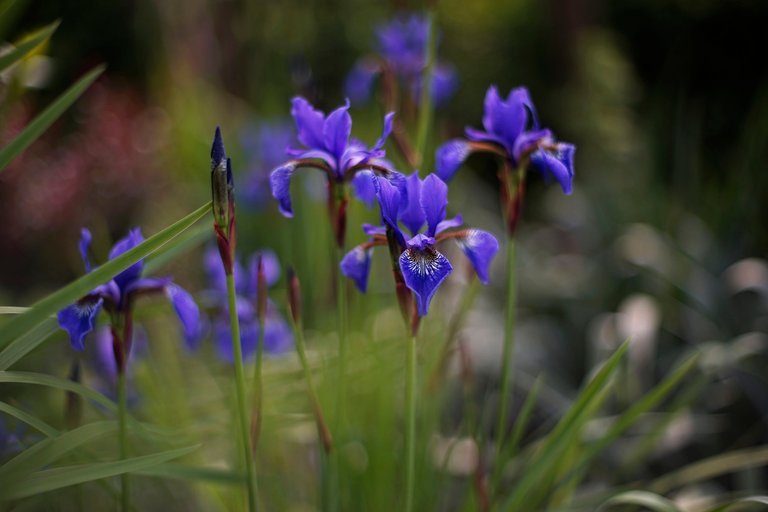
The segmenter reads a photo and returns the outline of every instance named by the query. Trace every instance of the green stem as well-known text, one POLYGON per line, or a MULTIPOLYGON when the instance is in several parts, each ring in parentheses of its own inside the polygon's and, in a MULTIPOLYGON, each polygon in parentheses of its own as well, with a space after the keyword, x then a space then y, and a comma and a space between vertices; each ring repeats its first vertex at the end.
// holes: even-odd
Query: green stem
POLYGON ((249 510, 253 512, 257 509, 257 502, 256 498, 257 488, 249 431, 248 421, 249 417, 246 413, 245 383, 242 352, 240 337, 239 321, 237 311, 234 277, 232 273, 228 273, 226 276, 231 329, 234 359, 236 394, 240 432, 245 461, 248 480, 247 490, 249 510))
POLYGON ((254 366, 253 397, 253 402, 254 406, 251 429, 251 434, 252 450, 255 451, 259 440, 262 420, 263 398, 262 375, 263 354, 264 348, 265 318, 260 317, 258 321, 259 323, 259 339, 257 347, 256 361, 254 366))
POLYGON ((405 441, 406 447, 406 481, 405 504, 405 512, 413 512, 413 508, 415 484, 415 451, 416 421, 415 417, 416 411, 416 398, 415 393, 417 377, 417 368, 416 335, 409 335, 408 340, 406 368, 406 437, 405 441))
POLYGON ((507 422, 507 411, 510 399, 512 362, 514 347, 514 334, 516 307, 516 246, 514 237, 509 237, 507 247, 507 298, 505 316, 505 329, 502 353, 500 380, 501 386, 499 412, 496 433, 496 450, 494 464, 494 473, 493 482, 498 482, 504 464, 501 458, 507 422))
MULTIPOLYGON (((123 370, 118 372, 118 411, 119 433, 119 446, 121 459, 126 459, 128 450, 127 429, 127 403, 126 380, 125 371, 123 370)), ((121 475, 121 511, 126 512, 130 511, 130 485, 128 472, 121 475)))
POLYGON ((346 281, 338 266, 343 256, 343 248, 335 246, 334 258, 333 262, 335 266, 334 272, 336 277, 336 300, 338 340, 338 354, 339 362, 338 369, 339 373, 337 387, 338 394, 337 411, 337 422, 344 422, 343 415, 345 395, 345 385, 347 369, 347 306, 346 281))
POLYGON ((417 166, 425 166, 425 161, 427 141, 431 126, 433 105, 432 92, 431 86, 434 66, 436 41, 435 18, 433 10, 429 9, 426 14, 428 31, 427 40, 427 46, 425 50, 425 66, 422 73, 421 80, 422 87, 420 92, 416 150, 417 162, 417 166))

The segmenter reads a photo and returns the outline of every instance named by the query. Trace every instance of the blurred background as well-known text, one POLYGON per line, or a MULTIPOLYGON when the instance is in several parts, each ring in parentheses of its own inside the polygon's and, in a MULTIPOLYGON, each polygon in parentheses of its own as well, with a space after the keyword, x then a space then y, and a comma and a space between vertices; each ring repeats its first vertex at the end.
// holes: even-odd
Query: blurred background
MULTIPOLYGON (((761 49, 768 48, 768 3, 758 0, 547 0, 443 0, 436 3, 440 60, 454 66, 459 80, 451 100, 437 105, 431 148, 481 122, 485 90, 493 83, 504 93, 519 84, 528 86, 544 126, 577 146, 573 195, 566 196, 531 173, 520 236, 520 307, 516 364, 520 397, 538 373, 547 375, 548 390, 539 415, 545 423, 574 393, 594 363, 628 337, 633 340, 624 403, 630 403, 694 347, 703 351, 710 378, 636 475, 667 471, 687 460, 768 442, 768 261, 768 172, 768 69, 761 49)), ((87 69, 103 61, 109 69, 72 109, 0 176, 0 304, 27 305, 83 273, 76 243, 82 225, 94 231, 95 252, 104 258, 110 243, 138 224, 150 235, 209 198, 209 150, 215 126, 220 125, 236 172, 241 252, 270 247, 305 278, 308 305, 321 303, 331 292, 323 276, 330 265, 321 179, 308 172, 294 184, 297 219, 282 219, 265 186, 271 163, 258 135, 265 126, 291 128, 289 98, 301 93, 326 113, 344 102, 346 77, 360 58, 376 50, 376 27, 398 13, 421 10, 423 4, 401 1, 371 3, 358 0, 261 2, 253 0, 154 2, 143 0, 100 2, 31 0, 19 6, 16 22, 5 31, 8 42, 57 19, 63 21, 48 45, 2 80, 2 95, 17 98, 0 113, 0 145, 87 69)), ((481 293, 461 337, 471 348, 482 395, 495 391, 504 283, 500 278, 481 293)), ((450 208, 502 238, 494 160, 474 155, 452 185, 450 208)), ((368 104, 353 104, 354 134, 369 144, 379 135, 384 112, 378 91, 368 104)), ((372 311, 371 303, 392 306, 385 256, 375 260, 370 299, 354 294, 353 312, 372 311)), ((176 280, 193 292, 204 287, 199 248, 170 265, 176 280)), ((376 221, 378 213, 356 205, 349 226, 349 244, 361 242, 360 221, 376 221)), ((307 306, 307 329, 332 330, 333 318, 307 306)), ((449 311, 464 287, 458 274, 436 307, 449 311)), ((407 133, 415 133, 415 116, 406 106, 400 114, 407 133)), ((390 142, 386 151, 399 166, 405 164, 390 142)), ((503 256, 491 274, 503 275, 503 256)))

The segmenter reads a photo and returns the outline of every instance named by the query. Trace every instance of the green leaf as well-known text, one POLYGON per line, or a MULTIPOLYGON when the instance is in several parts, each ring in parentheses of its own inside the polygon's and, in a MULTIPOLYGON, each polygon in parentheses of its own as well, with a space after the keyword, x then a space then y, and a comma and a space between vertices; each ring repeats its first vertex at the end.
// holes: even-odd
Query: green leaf
POLYGON ((60 433, 58 431, 41 420, 23 411, 4 402, 0 402, 0 411, 10 415, 18 419, 34 428, 48 437, 56 436, 60 433))
POLYGON ((0 150, 0 172, 4 169, 12 160, 33 142, 87 89, 104 70, 105 66, 98 66, 89 72, 74 84, 25 127, 19 134, 0 150))
POLYGON ((679 508, 671 501, 659 495, 645 491, 629 491, 613 497, 599 507, 596 512, 604 510, 613 505, 637 505, 659 512, 681 512, 679 508))
POLYGON ((57 28, 60 22, 57 21, 43 28, 13 49, 0 57, 0 72, 23 58, 37 48, 38 46, 49 38, 57 28))
POLYGON ((163 464, 147 469, 136 471, 139 475, 166 478, 172 478, 183 480, 202 481, 212 483, 230 485, 240 485, 246 483, 246 478, 245 474, 223 469, 199 467, 170 463, 172 464, 163 464))
MULTIPOLYGON (((33 471, 49 465, 81 445, 96 438, 118 430, 118 425, 116 421, 103 421, 88 424, 56 436, 45 439, 28 448, 0 467, 0 481, 6 482, 4 489, 14 487, 6 483, 20 480, 33 471)), ((4 491, 0 491, 1 496, 4 491)))
POLYGON ((761 505, 758 510, 764 510, 768 505, 768 496, 750 496, 722 506, 717 507, 709 512, 727 512, 739 510, 756 510, 755 505, 761 505))
POLYGON ((577 399, 554 429, 547 437, 542 446, 535 454, 532 462, 503 506, 502 510, 512 510, 535 509, 537 504, 532 502, 534 493, 538 498, 545 494, 541 492, 541 483, 547 481, 547 476, 553 474, 560 461, 559 456, 568 448, 569 442, 579 434, 583 425, 606 397, 609 389, 607 385, 627 350, 629 343, 625 341, 605 363, 595 375, 591 381, 580 394, 577 399))
POLYGON ((65 379, 60 378, 45 374, 26 372, 0 371, 0 383, 12 383, 41 385, 75 393, 95 402, 111 411, 116 411, 117 407, 115 403, 105 396, 78 383, 65 379))
POLYGON ((23 498, 69 486, 110 477, 126 473, 131 473, 146 469, 176 458, 186 455, 197 449, 199 445, 166 451, 154 454, 116 461, 95 463, 63 467, 42 471, 33 474, 23 481, 18 483, 11 488, 4 489, 5 494, 2 498, 7 500, 23 498))
POLYGON ((210 201, 204 205, 158 233, 150 237, 140 244, 72 282, 33 305, 28 311, 15 317, 0 329, 0 348, 4 348, 12 341, 26 333, 62 308, 86 295, 96 287, 108 281, 120 272, 145 257, 155 252, 193 225, 210 211, 210 201))
POLYGON ((0 370, 6 370, 23 357, 46 341, 49 337, 60 330, 57 320, 49 316, 26 333, 15 340, 0 352, 0 370))

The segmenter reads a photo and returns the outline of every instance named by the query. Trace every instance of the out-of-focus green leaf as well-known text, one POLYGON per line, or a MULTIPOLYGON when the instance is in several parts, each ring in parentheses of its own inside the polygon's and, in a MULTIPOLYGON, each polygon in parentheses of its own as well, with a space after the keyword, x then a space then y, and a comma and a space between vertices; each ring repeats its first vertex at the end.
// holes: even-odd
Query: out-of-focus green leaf
POLYGON ((60 433, 58 431, 43 421, 28 413, 10 405, 4 402, 0 402, 0 411, 10 415, 20 420, 34 428, 48 437, 56 436, 60 433))
POLYGON ((6 370, 23 357, 43 343, 52 335, 60 330, 56 318, 49 317, 36 325, 26 333, 13 341, 13 342, 0 352, 0 370, 6 370))
POLYGON ((125 459, 118 461, 95 463, 57 468, 34 473, 23 481, 16 484, 10 488, 4 489, 3 500, 18 499, 74 485, 127 473, 133 473, 186 455, 197 449, 199 445, 166 451, 155 454, 125 459))
POLYGON ((0 56, 0 72, 12 65, 23 58, 34 50, 49 38, 57 28, 60 22, 56 21, 38 31, 26 40, 10 51, 0 56))
POLYGON ((0 329, 0 347, 6 347, 10 342, 23 335, 52 315, 69 304, 86 295, 96 287, 108 281, 123 270, 169 243, 180 234, 189 228, 210 211, 210 202, 209 202, 163 230, 147 239, 142 243, 100 266, 33 305, 28 311, 14 318, 0 329))
POLYGON ((0 383, 32 384, 55 388, 60 390, 73 392, 95 402, 111 411, 116 411, 117 407, 115 403, 103 395, 78 383, 66 379, 62 379, 54 376, 44 374, 29 372, 0 371, 0 383))
POLYGON ((681 512, 681 510, 671 501, 659 495, 645 491, 629 491, 613 497, 599 507, 596 512, 608 510, 612 505, 635 505, 644 507, 657 512, 681 512))
POLYGON ((183 480, 202 481, 212 483, 231 485, 239 485, 245 483, 246 479, 244 474, 223 469, 199 467, 170 463, 168 464, 163 464, 147 469, 136 471, 139 475, 167 478, 173 478, 183 480))
POLYGON ((31 144, 70 106, 76 101, 79 97, 96 79, 105 69, 104 65, 94 68, 74 84, 25 127, 19 134, 0 150, 0 172, 4 169, 13 159, 31 144))
POLYGON ((766 510, 768 507, 768 496, 750 496, 728 504, 720 506, 710 510, 709 512, 734 512, 742 510, 766 510), (759 507, 755 507, 755 505, 759 505, 759 507))

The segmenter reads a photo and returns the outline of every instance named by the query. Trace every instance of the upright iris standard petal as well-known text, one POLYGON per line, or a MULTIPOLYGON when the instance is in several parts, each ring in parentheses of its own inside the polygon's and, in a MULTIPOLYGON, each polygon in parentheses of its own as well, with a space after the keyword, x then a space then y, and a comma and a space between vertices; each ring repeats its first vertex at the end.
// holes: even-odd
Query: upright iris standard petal
POLYGON ((531 156, 531 161, 536 168, 546 177, 554 177, 560 184, 565 194, 572 194, 573 166, 573 157, 575 150, 575 145, 564 143, 558 143, 556 150, 551 150, 542 148, 534 152, 531 156))
POLYGON ((101 309, 103 304, 103 299, 99 298, 86 297, 86 298, 59 311, 57 315, 58 322, 60 327, 68 332, 71 344, 76 351, 84 351, 84 337, 93 330, 96 317, 101 309))
POLYGON ((90 246, 92 240, 92 236, 90 231, 86 228, 81 228, 81 237, 79 243, 79 249, 85 268, 86 272, 90 272, 92 268, 89 258, 89 254, 90 246))
POLYGON ((382 221, 388 225, 399 234, 398 219, 399 210, 401 203, 401 195, 398 189, 386 179, 377 178, 375 182, 376 186, 376 194, 380 205, 382 221))
POLYGON ((368 278, 370 270, 371 258, 372 249, 366 249, 361 246, 357 246, 346 254, 340 263, 340 268, 343 275, 352 279, 361 293, 366 293, 367 289, 368 278))
POLYGON ((273 170, 270 176, 270 184, 273 197, 278 200, 279 206, 279 210, 284 216, 289 218, 293 217, 293 213, 290 194, 290 180, 296 169, 296 162, 289 161, 285 164, 273 170))
POLYGON ((291 114, 295 121, 298 133, 297 136, 301 143, 310 148, 320 149, 325 147, 324 140, 324 130, 325 118, 322 112, 313 108, 313 106, 305 99, 301 97, 293 97, 292 104, 291 114))
POLYGON ((338 163, 341 159, 349 142, 352 125, 352 120, 348 111, 350 106, 349 100, 347 100, 345 105, 335 110, 325 119, 323 129, 323 135, 324 145, 327 151, 332 154, 338 163))
POLYGON ((413 291, 416 296, 419 316, 427 315, 429 305, 438 287, 448 276, 452 270, 452 266, 446 257, 439 252, 432 248, 421 249, 415 248, 409 248, 402 253, 399 259, 399 263, 406 285, 413 291))
POLYGON ((471 263, 480 281, 484 284, 488 284, 489 280, 489 268, 492 261, 499 249, 499 242, 491 233, 481 230, 469 229, 465 237, 457 238, 456 241, 471 263))
POLYGON ((470 146, 464 139, 455 139, 445 143, 439 147, 436 153, 436 172, 439 177, 446 182, 450 180, 470 154, 470 146))
MULTIPOLYGON (((144 241, 140 228, 136 228, 130 230, 128 235, 117 242, 112 248, 109 254, 109 260, 113 259, 138 245, 144 241)), ((139 278, 142 272, 144 264, 143 258, 117 275, 114 280, 122 291, 133 281, 139 278)))
POLYGON ((402 223, 411 233, 411 235, 416 235, 425 223, 425 214, 421 204, 422 182, 417 172, 415 172, 407 177, 405 183, 406 201, 401 201, 401 206, 399 212, 399 218, 402 223))
POLYGON ((427 224, 427 235, 431 237, 435 236, 438 224, 445 219, 448 199, 448 189, 446 184, 436 174, 430 174, 423 181, 421 193, 421 203, 427 224))
POLYGON ((165 292, 167 297, 171 303, 181 323, 184 336, 186 342, 189 347, 193 348, 199 340, 201 332, 201 324, 199 308, 189 293, 178 285, 170 284, 165 287, 165 292))

